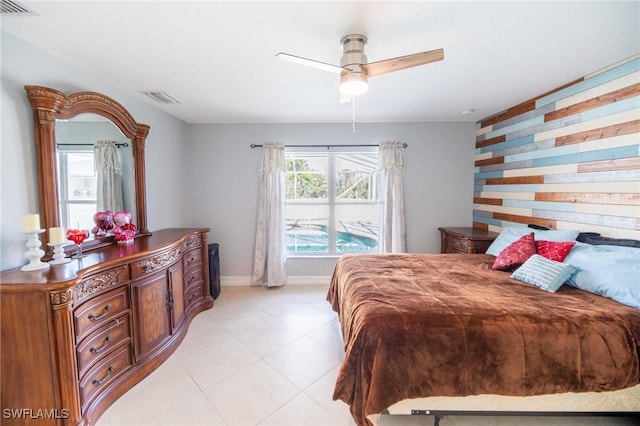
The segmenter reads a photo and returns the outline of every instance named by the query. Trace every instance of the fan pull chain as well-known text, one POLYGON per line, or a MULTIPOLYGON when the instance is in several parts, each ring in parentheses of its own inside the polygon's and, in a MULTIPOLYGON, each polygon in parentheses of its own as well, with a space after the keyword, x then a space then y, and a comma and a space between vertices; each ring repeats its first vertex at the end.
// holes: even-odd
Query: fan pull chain
POLYGON ((355 133, 355 96, 353 96, 351 97, 352 103, 352 133, 355 133))

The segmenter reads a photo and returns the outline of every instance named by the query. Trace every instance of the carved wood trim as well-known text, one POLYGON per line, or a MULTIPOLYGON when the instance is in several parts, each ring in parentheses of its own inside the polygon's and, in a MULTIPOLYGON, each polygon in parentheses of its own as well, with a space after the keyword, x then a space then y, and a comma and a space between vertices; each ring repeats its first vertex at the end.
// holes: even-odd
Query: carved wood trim
POLYGON ((188 250, 201 245, 201 241, 200 237, 192 237, 183 243, 183 249, 188 250))
POLYGON ((50 298, 51 304, 53 309, 61 309, 68 306, 72 308, 73 304, 72 289, 66 289, 64 290, 50 293, 50 298))
POLYGON ((165 267, 173 263, 180 258, 183 254, 183 250, 180 248, 176 248, 157 256, 155 256, 138 263, 142 268, 146 272, 152 272, 165 267))
POLYGON ((78 300, 81 300, 88 296, 113 286, 126 282, 128 279, 128 269, 126 265, 124 265, 84 279, 77 284, 76 289, 76 296, 78 300))

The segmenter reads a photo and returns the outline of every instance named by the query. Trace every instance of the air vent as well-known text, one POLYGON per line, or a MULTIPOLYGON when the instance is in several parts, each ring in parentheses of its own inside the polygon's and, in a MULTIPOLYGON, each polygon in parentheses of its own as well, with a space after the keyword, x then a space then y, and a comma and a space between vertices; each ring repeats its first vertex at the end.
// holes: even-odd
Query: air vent
POLYGON ((179 101, 170 95, 165 92, 143 91, 145 92, 140 92, 160 103, 167 104, 176 104, 180 103, 179 101))
POLYGON ((12 0, 0 0, 0 10, 1 14, 28 14, 32 15, 34 13, 24 6, 17 2, 12 0))

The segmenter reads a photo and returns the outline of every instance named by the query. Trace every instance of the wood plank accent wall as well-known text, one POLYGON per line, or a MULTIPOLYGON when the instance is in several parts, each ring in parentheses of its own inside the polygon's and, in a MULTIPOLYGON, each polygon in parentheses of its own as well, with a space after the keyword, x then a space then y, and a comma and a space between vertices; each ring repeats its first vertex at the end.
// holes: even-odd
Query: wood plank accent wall
POLYGON ((477 123, 476 141, 473 226, 498 232, 505 226, 535 224, 557 229, 573 229, 598 233, 611 237, 640 239, 640 54, 496 114, 477 123))

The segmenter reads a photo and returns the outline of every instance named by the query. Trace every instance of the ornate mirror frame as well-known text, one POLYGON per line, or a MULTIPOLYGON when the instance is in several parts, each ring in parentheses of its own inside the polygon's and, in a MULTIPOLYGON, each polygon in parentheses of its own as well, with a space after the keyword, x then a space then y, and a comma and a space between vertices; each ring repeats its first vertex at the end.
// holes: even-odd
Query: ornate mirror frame
MULTIPOLYGON (((116 101, 100 93, 86 91, 74 93, 68 96, 57 90, 45 87, 27 85, 25 89, 34 113, 34 125, 38 178, 41 227, 48 233, 48 228, 60 226, 60 214, 58 209, 59 189, 57 185, 56 131, 56 119, 69 119, 79 114, 92 113, 105 117, 117 126, 124 135, 130 139, 133 145, 136 211, 135 224, 137 228, 137 235, 148 235, 146 206, 145 163, 144 153, 146 137, 149 131, 149 125, 137 123, 126 109, 116 101)), ((113 237, 88 240, 82 245, 85 250, 113 244, 113 237)), ((45 232, 44 241, 48 241, 48 236, 45 232)))

